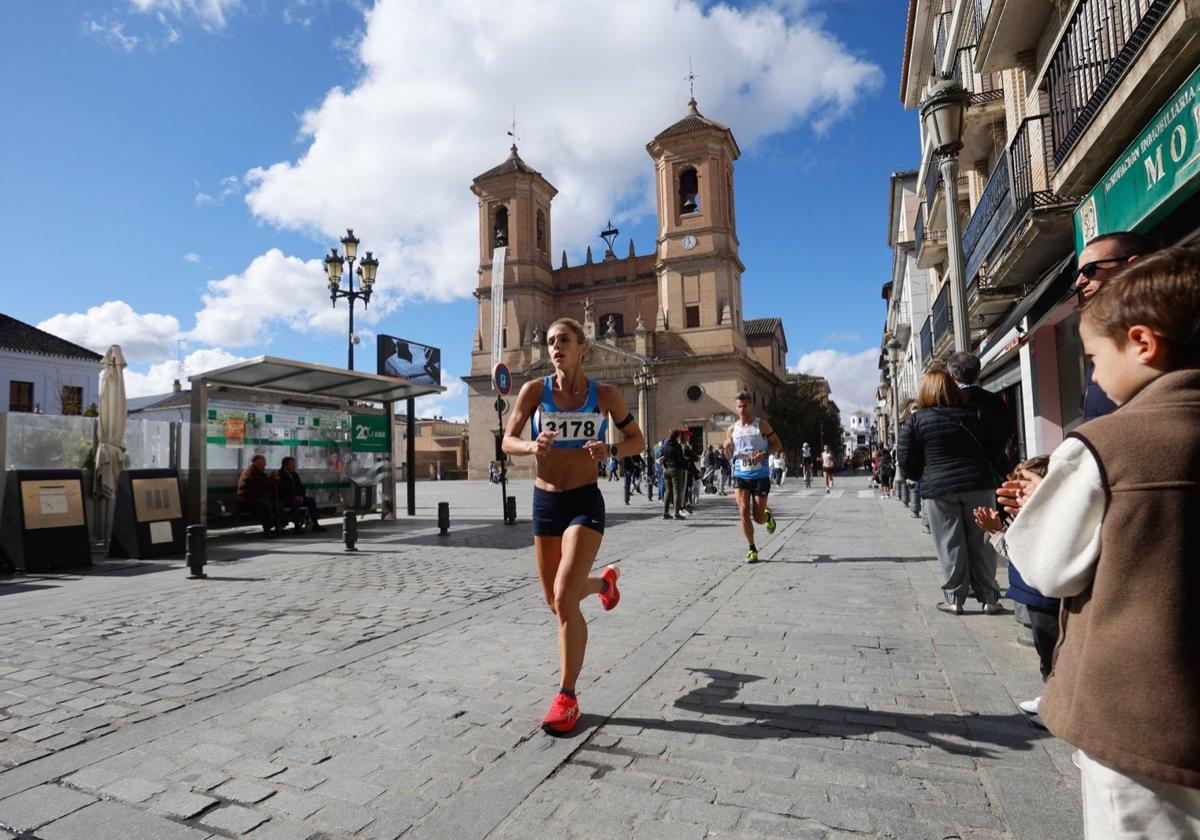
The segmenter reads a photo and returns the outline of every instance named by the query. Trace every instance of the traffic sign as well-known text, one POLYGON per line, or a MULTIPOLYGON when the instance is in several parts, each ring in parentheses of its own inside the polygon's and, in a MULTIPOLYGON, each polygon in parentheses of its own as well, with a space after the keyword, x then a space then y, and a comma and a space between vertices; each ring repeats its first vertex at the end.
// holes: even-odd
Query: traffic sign
POLYGON ((498 397, 494 403, 494 407, 498 414, 504 414, 508 412, 509 408, 508 402, 502 397, 498 397))
POLYGON ((503 363, 497 363, 494 368, 493 373, 493 379, 496 390, 502 396, 506 396, 510 393, 512 385, 512 378, 509 368, 503 363))

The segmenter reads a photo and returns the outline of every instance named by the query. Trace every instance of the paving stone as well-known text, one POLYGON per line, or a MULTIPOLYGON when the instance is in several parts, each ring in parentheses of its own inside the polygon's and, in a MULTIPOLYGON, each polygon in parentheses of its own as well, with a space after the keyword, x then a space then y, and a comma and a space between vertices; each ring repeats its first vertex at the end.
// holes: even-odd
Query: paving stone
POLYGON ((103 787, 101 791, 104 795, 135 803, 143 802, 164 791, 166 788, 162 785, 137 778, 124 778, 103 787))
POLYGON ((339 802, 335 802, 325 806, 311 818, 319 824, 341 832, 352 833, 359 832, 374 820, 374 815, 362 808, 339 802))
POLYGON ((208 832, 181 825, 164 818, 150 815, 132 806, 119 803, 102 801, 77 811, 38 830, 38 840, 98 840, 102 838, 119 838, 123 840, 205 840, 210 836, 208 832))
POLYGON ((85 790, 98 791, 105 786, 116 781, 122 776, 118 773, 98 766, 91 766, 78 771, 63 779, 66 784, 85 790))
POLYGON ((152 803, 151 808, 156 812, 187 820, 195 817, 219 801, 214 798, 193 793, 173 791, 164 794, 152 803))
POLYGON ((268 816, 260 812, 237 805, 228 805, 211 811, 200 818, 200 824, 237 835, 247 834, 268 820, 268 816))
POLYGON ((33 788, 0 801, 0 823, 19 832, 30 831, 96 802, 96 798, 58 785, 48 784, 33 788))
POLYGON ((273 788, 240 779, 234 779, 219 786, 212 790, 212 793, 224 799, 247 804, 255 804, 263 801, 276 792, 273 788))
POLYGON ((307 840, 314 835, 313 831, 307 827, 293 823, 285 822, 274 818, 254 829, 248 836, 254 840, 307 840))

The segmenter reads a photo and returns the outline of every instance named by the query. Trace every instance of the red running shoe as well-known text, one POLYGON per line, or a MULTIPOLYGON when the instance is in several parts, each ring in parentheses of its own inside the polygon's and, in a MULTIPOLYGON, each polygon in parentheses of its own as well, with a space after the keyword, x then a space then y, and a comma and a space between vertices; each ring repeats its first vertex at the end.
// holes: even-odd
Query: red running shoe
POLYGON ((604 610, 610 611, 618 605, 620 598, 620 593, 617 585, 617 581, 619 576, 619 569, 612 565, 608 565, 600 577, 608 583, 608 587, 607 591, 598 593, 604 610))
POLYGON ((565 734, 571 731, 579 718, 580 711, 577 699, 559 692, 555 696, 550 708, 542 723, 543 730, 549 733, 565 734))

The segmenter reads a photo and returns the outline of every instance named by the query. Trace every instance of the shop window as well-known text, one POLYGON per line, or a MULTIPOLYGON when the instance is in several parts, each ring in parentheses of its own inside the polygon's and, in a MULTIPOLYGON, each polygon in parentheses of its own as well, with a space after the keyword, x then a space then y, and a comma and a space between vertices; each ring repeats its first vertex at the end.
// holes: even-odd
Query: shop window
POLYGON ((700 326, 700 309, 699 305, 690 305, 685 307, 685 328, 696 328, 700 326))
POLYGON ((83 388, 79 386, 70 386, 69 385, 61 387, 61 413, 64 415, 81 415, 83 410, 83 388))
POLYGON ((10 380, 9 412, 32 412, 34 404, 34 384, 30 382, 10 380))
POLYGON ((698 175, 695 167, 687 167, 680 172, 679 183, 680 212, 684 214, 699 213, 700 209, 698 193, 698 175))

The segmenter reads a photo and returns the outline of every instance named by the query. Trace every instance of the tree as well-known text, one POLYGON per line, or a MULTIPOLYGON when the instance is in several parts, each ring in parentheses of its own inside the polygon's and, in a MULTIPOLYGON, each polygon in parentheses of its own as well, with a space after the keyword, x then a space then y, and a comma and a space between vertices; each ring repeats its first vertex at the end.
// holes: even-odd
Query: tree
POLYGON ((824 442, 830 444, 836 454, 840 450, 842 437, 841 431, 840 412, 836 404, 827 399, 823 391, 814 379, 789 382, 777 389, 766 405, 767 418, 781 439, 784 452, 791 463, 799 463, 799 456, 803 443, 809 443, 815 454, 824 442))

